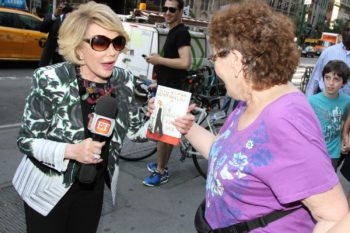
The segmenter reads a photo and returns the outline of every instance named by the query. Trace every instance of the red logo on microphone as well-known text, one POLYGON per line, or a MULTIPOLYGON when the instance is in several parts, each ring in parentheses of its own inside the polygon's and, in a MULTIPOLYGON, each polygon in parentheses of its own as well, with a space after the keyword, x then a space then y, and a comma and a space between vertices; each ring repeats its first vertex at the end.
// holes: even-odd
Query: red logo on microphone
POLYGON ((103 135, 105 136, 109 134, 112 124, 110 120, 104 118, 101 118, 97 119, 97 121, 95 125, 95 132, 98 134, 103 135))

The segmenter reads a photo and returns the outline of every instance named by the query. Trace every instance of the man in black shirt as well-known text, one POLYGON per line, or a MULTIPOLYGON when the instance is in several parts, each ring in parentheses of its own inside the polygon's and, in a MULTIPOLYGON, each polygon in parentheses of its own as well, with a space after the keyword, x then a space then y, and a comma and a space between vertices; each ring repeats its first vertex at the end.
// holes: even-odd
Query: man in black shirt
MULTIPOLYGON (((182 22, 184 2, 183 0, 166 0, 163 9, 165 20, 169 28, 169 32, 163 48, 163 56, 156 54, 152 54, 146 58, 146 61, 154 65, 156 69, 157 80, 157 84, 173 88, 180 89, 182 88, 187 71, 191 66, 192 58, 191 54, 190 41, 191 39, 188 30, 182 22)), ((169 177, 167 166, 173 147, 172 145, 161 142, 157 142, 157 163, 150 163, 146 166, 152 174, 143 181, 143 184, 147 186, 155 186, 167 182, 169 177)))
POLYGON ((53 14, 49 14, 45 16, 43 21, 40 27, 40 32, 48 33, 48 37, 43 51, 39 63, 39 67, 48 66, 46 65, 62 62, 64 61, 63 57, 58 53, 58 33, 60 26, 68 13, 70 13, 73 9, 69 4, 69 0, 61 0, 59 4, 55 10, 53 14))

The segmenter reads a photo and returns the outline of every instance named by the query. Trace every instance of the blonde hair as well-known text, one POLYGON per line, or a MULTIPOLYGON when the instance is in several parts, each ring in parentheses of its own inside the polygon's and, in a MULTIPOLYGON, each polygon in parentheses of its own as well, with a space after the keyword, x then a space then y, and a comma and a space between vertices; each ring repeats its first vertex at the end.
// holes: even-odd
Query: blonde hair
POLYGON ((58 40, 59 52, 66 60, 74 64, 82 65, 83 63, 79 58, 76 51, 82 45, 84 37, 88 28, 92 24, 96 24, 104 28, 104 29, 116 32, 120 35, 125 37, 127 42, 130 38, 124 29, 122 24, 118 16, 109 6, 91 1, 87 3, 79 5, 79 7, 68 15, 62 24, 59 30, 58 40))

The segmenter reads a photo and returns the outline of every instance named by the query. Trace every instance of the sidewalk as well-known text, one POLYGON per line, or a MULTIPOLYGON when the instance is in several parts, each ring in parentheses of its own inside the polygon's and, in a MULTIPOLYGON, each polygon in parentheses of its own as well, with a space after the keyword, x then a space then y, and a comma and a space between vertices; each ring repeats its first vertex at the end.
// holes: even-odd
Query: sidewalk
MULTIPOLYGON (((197 207, 204 197, 205 187, 205 180, 200 176, 195 168, 191 159, 187 159, 181 163, 178 149, 173 151, 169 164, 170 177, 169 182, 158 187, 151 188, 143 185, 142 180, 149 174, 146 168, 147 163, 156 159, 155 155, 144 160, 136 162, 129 162, 120 160, 120 173, 118 187, 118 193, 116 206, 112 206, 110 192, 106 188, 103 210, 97 233, 195 233, 193 222, 194 216, 197 207)), ((16 139, 18 132, 17 126, 10 128, 0 128, 0 233, 25 233, 25 227, 23 203, 12 186, 11 182, 14 172, 22 157, 16 146, 16 139)), ((299 67, 294 77, 293 82, 298 86, 301 77, 304 71, 304 67, 299 67)), ((343 177, 338 175, 347 193, 350 189, 350 184, 345 181, 343 177)))
POLYGON ((120 176, 118 205, 112 212, 107 214, 102 217, 99 228, 98 233, 108 232, 115 233, 113 232, 133 233, 137 232, 144 233, 185 233, 195 232, 193 221, 196 209, 200 202, 204 197, 204 190, 205 182, 203 178, 199 176, 193 164, 192 160, 188 159, 183 163, 179 161, 179 156, 176 156, 176 150, 172 156, 169 166, 170 177, 169 182, 158 187, 151 188, 142 185, 142 180, 149 174, 146 170, 146 163, 156 158, 155 156, 140 162, 122 162, 121 167, 123 171, 120 176))
MULTIPOLYGON (((149 173, 146 168, 146 164, 151 161, 155 160, 155 155, 141 161, 135 162, 129 162, 120 160, 120 173, 118 187, 118 193, 116 206, 112 206, 111 195, 107 188, 105 192, 105 197, 101 220, 99 226, 98 233, 185 233, 195 232, 193 221, 196 208, 204 197, 205 185, 205 180, 198 173, 193 164, 192 160, 188 158, 181 163, 178 149, 174 149, 169 163, 170 177, 169 182, 158 187, 151 188, 143 185, 142 181, 149 173)), ((0 233, 25 233, 25 225, 23 203, 11 184, 11 180, 14 172, 22 156, 16 146, 16 137, 18 132, 18 128, 0 129, 0 233)))

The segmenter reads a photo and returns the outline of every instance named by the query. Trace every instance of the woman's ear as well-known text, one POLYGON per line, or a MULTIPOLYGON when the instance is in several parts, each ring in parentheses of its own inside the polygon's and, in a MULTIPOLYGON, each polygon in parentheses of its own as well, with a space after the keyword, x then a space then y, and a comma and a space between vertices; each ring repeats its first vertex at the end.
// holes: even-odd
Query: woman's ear
POLYGON ((236 62, 237 62, 241 63, 243 55, 237 50, 232 50, 231 52, 233 55, 235 59, 233 60, 236 62))
POLYGON ((236 69, 236 75, 237 73, 236 78, 239 72, 240 73, 243 68, 242 60, 243 56, 240 52, 236 50, 232 50, 231 53, 232 53, 231 58, 232 56, 230 63, 231 61, 231 66, 235 71, 236 69))
POLYGON ((77 58, 81 61, 85 60, 84 59, 84 55, 81 49, 79 48, 77 48, 76 51, 77 58))

